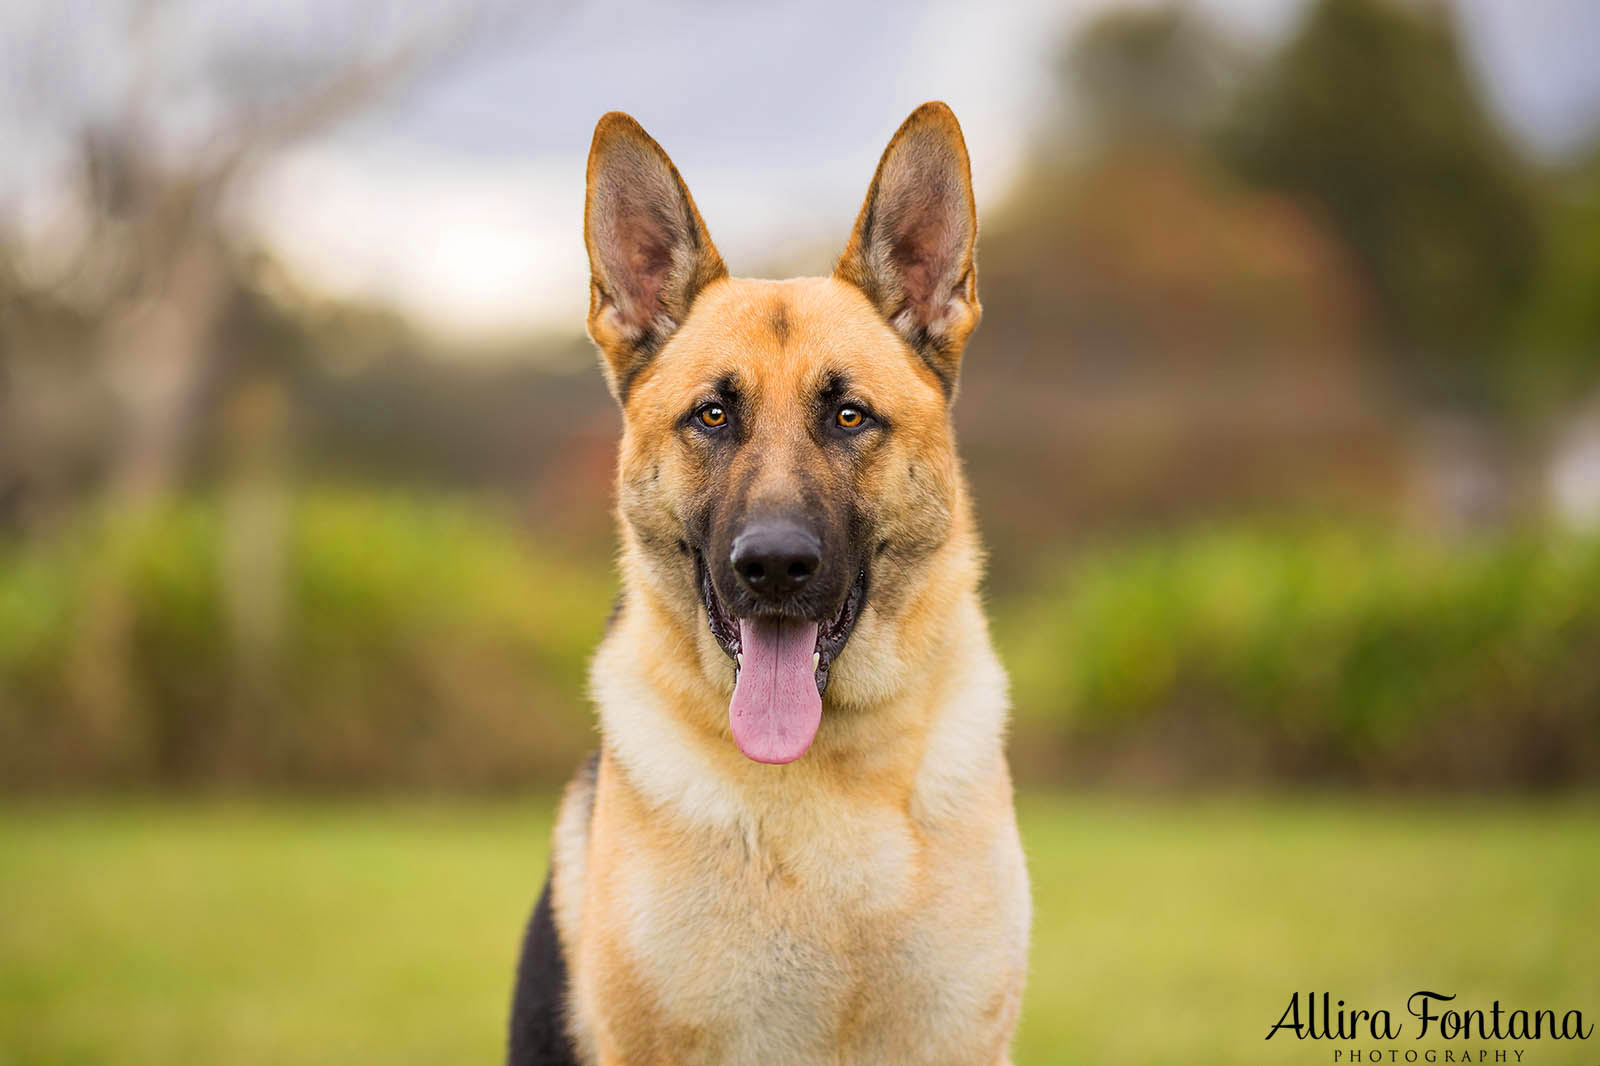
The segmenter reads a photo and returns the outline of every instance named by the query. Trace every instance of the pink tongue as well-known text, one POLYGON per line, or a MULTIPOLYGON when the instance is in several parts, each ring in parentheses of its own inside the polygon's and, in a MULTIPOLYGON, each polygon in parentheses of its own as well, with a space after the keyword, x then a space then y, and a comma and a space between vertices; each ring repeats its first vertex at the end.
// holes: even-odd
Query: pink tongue
POLYGON ((820 721, 822 700, 816 685, 813 663, 818 627, 816 623, 793 620, 743 619, 739 620, 742 660, 729 710, 732 733, 741 751, 753 761, 772 764, 790 763, 806 753, 813 740, 820 721))

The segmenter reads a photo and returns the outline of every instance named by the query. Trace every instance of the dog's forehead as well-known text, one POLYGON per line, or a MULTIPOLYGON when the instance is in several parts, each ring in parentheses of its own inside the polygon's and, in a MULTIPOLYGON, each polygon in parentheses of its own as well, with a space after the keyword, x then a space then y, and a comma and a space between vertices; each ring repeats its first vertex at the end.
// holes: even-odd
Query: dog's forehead
POLYGON ((684 398, 715 383, 732 380, 741 391, 762 399, 809 398, 821 378, 841 374, 851 387, 876 394, 884 404, 896 396, 919 405, 941 398, 936 381, 923 381, 922 366, 856 287, 832 278, 803 278, 780 281, 730 279, 709 286, 698 298, 691 314, 660 355, 651 375, 653 388, 684 398))

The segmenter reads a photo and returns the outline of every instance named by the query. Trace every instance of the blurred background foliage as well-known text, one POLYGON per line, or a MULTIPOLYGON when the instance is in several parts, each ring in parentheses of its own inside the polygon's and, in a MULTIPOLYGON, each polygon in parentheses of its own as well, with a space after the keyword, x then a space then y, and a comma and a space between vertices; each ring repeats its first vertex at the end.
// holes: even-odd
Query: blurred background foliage
MULTIPOLYGON (((1017 770, 1024 784, 1151 787, 1242 782, 1537 789, 1595 781, 1600 761, 1600 247, 1600 143, 1554 157, 1528 152, 1485 104, 1450 4, 1313 0, 1281 43, 1237 40, 1189 4, 1110 8, 1059 45, 1056 94, 1006 202, 987 212, 980 254, 985 321, 971 349, 955 418, 991 554, 990 606, 1015 681, 1017 770)), ((157 788, 504 790, 557 784, 594 741, 582 674, 612 601, 610 471, 618 419, 578 329, 505 340, 471 357, 391 308, 327 296, 229 223, 227 190, 258 160, 358 112, 448 54, 455 36, 296 60, 296 94, 248 97, 244 82, 215 135, 189 153, 154 152, 138 105, 82 129, 69 195, 82 233, 68 262, 45 271, 16 228, 0 227, 0 787, 16 792, 157 788)))

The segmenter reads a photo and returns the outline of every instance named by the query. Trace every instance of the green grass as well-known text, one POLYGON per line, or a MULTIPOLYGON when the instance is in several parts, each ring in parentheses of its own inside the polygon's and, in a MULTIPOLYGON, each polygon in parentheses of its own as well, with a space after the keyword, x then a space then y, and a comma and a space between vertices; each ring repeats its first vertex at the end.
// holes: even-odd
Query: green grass
MULTIPOLYGON (((488 804, 27 804, 0 813, 0 1064, 490 1063, 498 1060, 517 938, 544 869, 549 803, 534 800, 488 804)), ((1037 900, 1033 965, 1017 1063, 1329 1063, 1334 1045, 1261 1040, 1294 991, 1329 991, 1359 1007, 1397 1009, 1419 987, 1457 993, 1471 1004, 1580 1009, 1600 1021, 1600 812, 1591 805, 1434 801, 1418 804, 1284 800, 1118 802, 1080 798, 1026 800, 1022 811, 1037 900)), ((1532 1045, 1526 1060, 1546 1066, 1600 1061, 1600 1035, 1584 1043, 1532 1045)))

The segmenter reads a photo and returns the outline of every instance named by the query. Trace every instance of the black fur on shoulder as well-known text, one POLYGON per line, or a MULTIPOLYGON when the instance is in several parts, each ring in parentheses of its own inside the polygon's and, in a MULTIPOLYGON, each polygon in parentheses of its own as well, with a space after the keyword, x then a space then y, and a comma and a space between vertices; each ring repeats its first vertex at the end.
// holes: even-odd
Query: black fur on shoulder
POLYGON ((568 973, 552 914, 550 877, 546 881, 525 933, 517 975, 511 1019, 507 1066, 580 1066, 565 1028, 566 999, 568 992, 568 973))
MULTIPOLYGON (((566 1028, 566 1006, 569 989, 568 969, 554 920, 551 897, 552 872, 546 880, 524 935, 516 980, 510 1026, 507 1066, 580 1066, 566 1028)), ((579 772, 577 778, 587 784, 590 817, 599 763, 599 752, 592 753, 579 772)))

